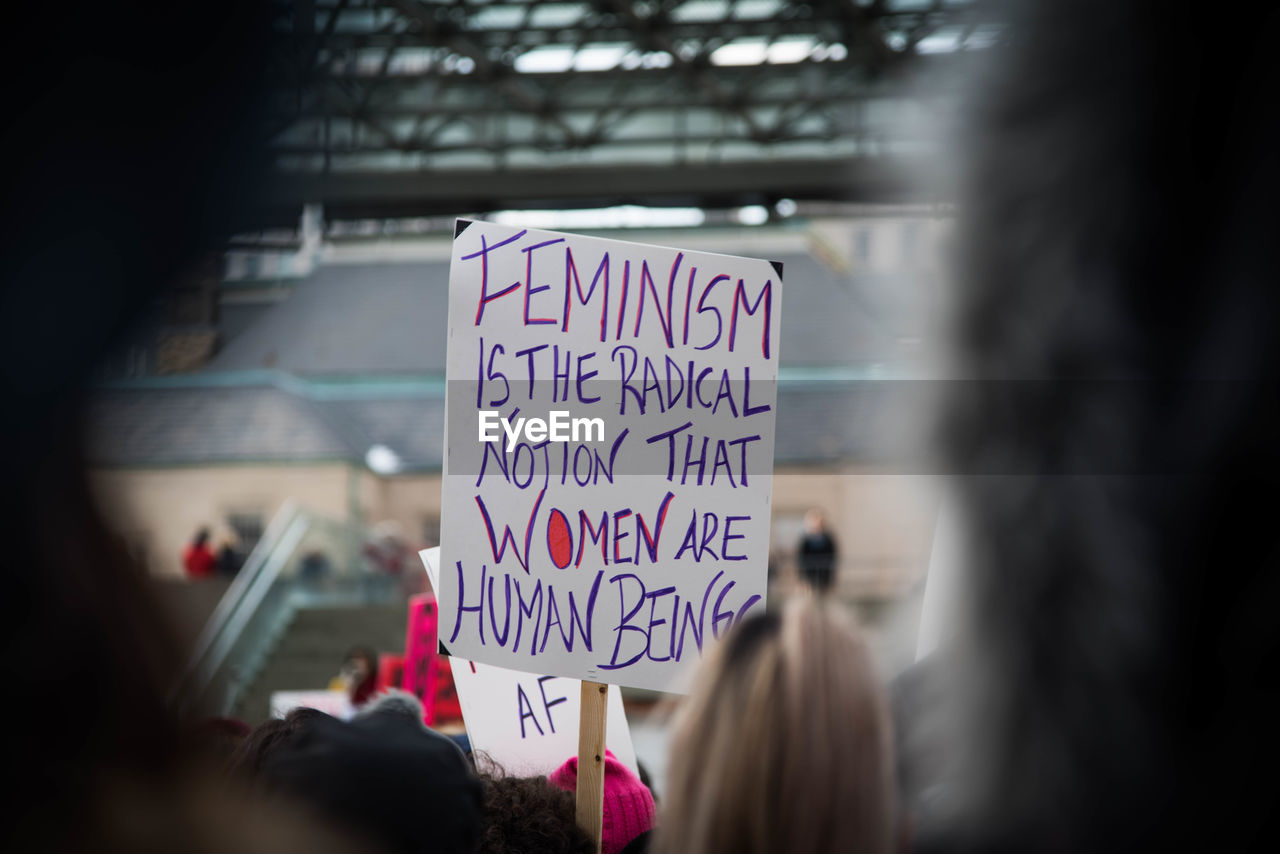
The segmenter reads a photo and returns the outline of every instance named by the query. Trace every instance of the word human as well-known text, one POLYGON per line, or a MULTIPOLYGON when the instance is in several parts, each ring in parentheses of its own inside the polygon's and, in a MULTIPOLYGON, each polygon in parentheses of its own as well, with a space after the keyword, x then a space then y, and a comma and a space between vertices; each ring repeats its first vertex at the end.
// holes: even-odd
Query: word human
POLYGON ((549 413, 549 419, 517 417, 514 423, 494 410, 479 410, 478 415, 478 441, 492 443, 500 440, 500 436, 493 432, 500 426, 508 439, 506 449, 508 453, 514 449, 522 436, 530 443, 551 442, 555 443, 605 441, 604 422, 602 418, 571 418, 568 411, 554 410, 549 413), (584 437, 580 439, 580 428, 584 437))
POLYGON ((606 582, 617 590, 618 609, 600 607, 600 595, 606 580, 606 570, 597 570, 585 597, 577 597, 572 590, 558 593, 555 585, 541 579, 493 571, 482 562, 476 589, 470 589, 462 562, 456 561, 457 606, 450 644, 455 643, 467 615, 475 614, 475 630, 482 647, 489 644, 534 656, 550 652, 573 653, 576 647, 594 655, 600 670, 621 670, 642 662, 678 662, 695 649, 700 655, 708 634, 717 639, 763 601, 762 595, 734 593, 738 583, 721 570, 706 584, 685 596, 672 584, 652 590, 637 573, 615 571, 606 582), (596 629, 601 617, 610 636, 604 645, 599 644, 596 629))
POLYGON ((550 326, 569 333, 575 303, 601 342, 623 340, 624 332, 639 339, 642 326, 656 324, 668 350, 678 345, 705 351, 722 344, 731 353, 739 344, 739 326, 752 316, 757 327, 750 335, 758 340, 762 357, 771 359, 771 322, 775 287, 772 278, 759 283, 690 265, 685 273, 683 252, 676 253, 667 270, 656 260, 617 257, 617 250, 605 250, 586 259, 562 238, 538 241, 525 230, 490 245, 482 233, 480 250, 459 257, 462 262, 479 262, 480 284, 474 326, 481 327, 487 310, 499 299, 514 297, 513 303, 523 302, 519 317, 523 327, 550 326), (524 267, 523 279, 491 282, 490 265, 524 267), (584 294, 583 283, 590 276, 590 283, 584 294), (547 281, 552 277, 560 292, 547 281))

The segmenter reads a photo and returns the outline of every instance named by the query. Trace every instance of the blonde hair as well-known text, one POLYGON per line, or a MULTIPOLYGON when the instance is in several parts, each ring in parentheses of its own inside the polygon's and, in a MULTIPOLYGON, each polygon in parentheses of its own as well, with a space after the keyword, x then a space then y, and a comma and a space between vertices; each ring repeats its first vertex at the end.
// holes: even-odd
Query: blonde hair
POLYGON ((831 607, 806 596, 788 603, 781 616, 769 614, 746 620, 710 657, 675 726, 667 782, 655 842, 656 854, 731 852, 766 852, 887 854, 894 845, 896 820, 890 723, 884 697, 862 637, 831 607))

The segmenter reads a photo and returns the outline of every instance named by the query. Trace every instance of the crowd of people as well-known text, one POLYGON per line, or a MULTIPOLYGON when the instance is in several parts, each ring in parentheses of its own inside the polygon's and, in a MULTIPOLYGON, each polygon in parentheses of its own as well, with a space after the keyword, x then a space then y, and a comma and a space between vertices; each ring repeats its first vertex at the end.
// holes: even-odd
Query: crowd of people
POLYGON ((211 544, 211 533, 209 527, 202 527, 197 530, 192 539, 182 550, 181 561, 186 578, 196 581, 217 577, 234 577, 242 566, 245 556, 236 547, 234 538, 230 536, 224 537, 215 550, 211 544))
MULTIPOLYGON (((600 847, 604 854, 638 854, 642 852, 900 851, 909 835, 910 818, 900 810, 889 707, 861 636, 838 607, 807 594, 743 622, 704 664, 704 672, 674 726, 667 793, 660 803, 642 775, 606 752, 600 847)), ((576 755, 545 777, 508 777, 494 757, 474 757, 465 738, 447 736, 424 725, 419 699, 406 692, 391 690, 361 699, 350 721, 302 707, 253 728, 224 718, 203 722, 192 735, 229 789, 241 788, 263 803, 278 803, 350 844, 389 854, 432 851, 495 854, 585 854, 596 849, 593 841, 577 823, 575 801, 578 779, 576 755)))

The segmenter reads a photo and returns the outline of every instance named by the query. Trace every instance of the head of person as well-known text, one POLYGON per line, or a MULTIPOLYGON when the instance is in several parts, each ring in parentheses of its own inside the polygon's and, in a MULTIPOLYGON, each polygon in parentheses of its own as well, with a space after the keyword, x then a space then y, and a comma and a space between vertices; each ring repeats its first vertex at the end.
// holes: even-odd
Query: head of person
POLYGON ((350 649, 344 657, 342 672, 347 678, 353 694, 360 694, 362 699, 370 692, 377 675, 377 656, 370 648, 363 646, 357 646, 350 649))
POLYGON ((229 757, 226 768, 233 774, 251 780, 259 778, 264 766, 274 753, 293 739, 309 721, 326 715, 318 710, 300 707, 292 710, 283 718, 273 718, 252 729, 229 757))
POLYGON ((824 531, 826 527, 825 518, 821 510, 814 508, 806 512, 804 519, 804 529, 807 534, 815 534, 824 531))
POLYGON ((378 715, 398 715, 421 726, 426 730, 424 709, 421 701, 412 693, 396 688, 388 688, 386 691, 373 698, 355 714, 354 719, 359 720, 378 715))
POLYGON ((199 546, 207 544, 211 535, 209 528, 203 527, 198 529, 193 539, 194 545, 199 546))
POLYGON ((522 778, 497 776, 483 778, 484 790, 485 824, 478 854, 594 854, 594 844, 577 823, 574 796, 543 777, 522 778))
POLYGON ((269 789, 306 806, 314 817, 375 847, 386 854, 414 854, 437 851, 474 852, 483 826, 482 787, 462 752, 451 739, 427 728, 421 718, 421 707, 408 712, 399 699, 389 704, 383 704, 346 722, 323 714, 305 721, 297 732, 267 758, 261 771, 269 789))
POLYGON ((709 656, 676 722, 661 816, 656 829, 655 850, 662 852, 808 852, 855 851, 865 854, 884 854, 898 847, 891 728, 887 706, 865 644, 854 628, 828 605, 805 596, 788 602, 782 610, 746 618, 709 656))
POLYGON ((362 682, 372 674, 376 673, 377 661, 376 656, 372 650, 363 646, 350 648, 344 657, 343 670, 351 675, 357 683, 362 682))
MULTIPOLYGON (((647 785, 610 751, 606 750, 603 781, 601 847, 602 854, 620 854, 638 838, 650 832, 654 825, 656 813, 655 801, 647 785)), ((548 776, 549 782, 567 792, 576 792, 578 781, 578 757, 574 755, 548 776)))
POLYGON ((404 541, 403 530, 398 521, 392 520, 384 520, 376 525, 373 531, 374 539, 381 544, 388 546, 398 546, 404 541))

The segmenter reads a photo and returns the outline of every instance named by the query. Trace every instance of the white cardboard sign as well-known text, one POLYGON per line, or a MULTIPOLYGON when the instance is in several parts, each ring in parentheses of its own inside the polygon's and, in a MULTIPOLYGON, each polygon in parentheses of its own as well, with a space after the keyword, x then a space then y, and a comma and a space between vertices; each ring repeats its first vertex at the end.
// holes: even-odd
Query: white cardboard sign
POLYGON ((765 607, 781 296, 781 265, 759 260, 459 220, 451 260, 439 635, 451 654, 508 668, 662 690, 683 691, 703 649, 749 612, 765 607))
MULTIPOLYGON (((472 749, 493 759, 507 774, 518 776, 548 775, 569 758, 577 755, 581 681, 572 678, 524 673, 451 656, 451 671, 472 749)), ((606 744, 616 757, 638 774, 636 755, 619 688, 610 685, 606 725, 606 744)), ((439 547, 419 552, 433 588, 439 586, 437 566, 439 547)))
POLYGON ((346 692, 331 690, 303 690, 301 691, 279 691, 271 693, 270 704, 270 713, 273 718, 283 718, 292 710, 298 708, 308 708, 317 710, 343 720, 348 720, 354 713, 354 709, 346 692))

